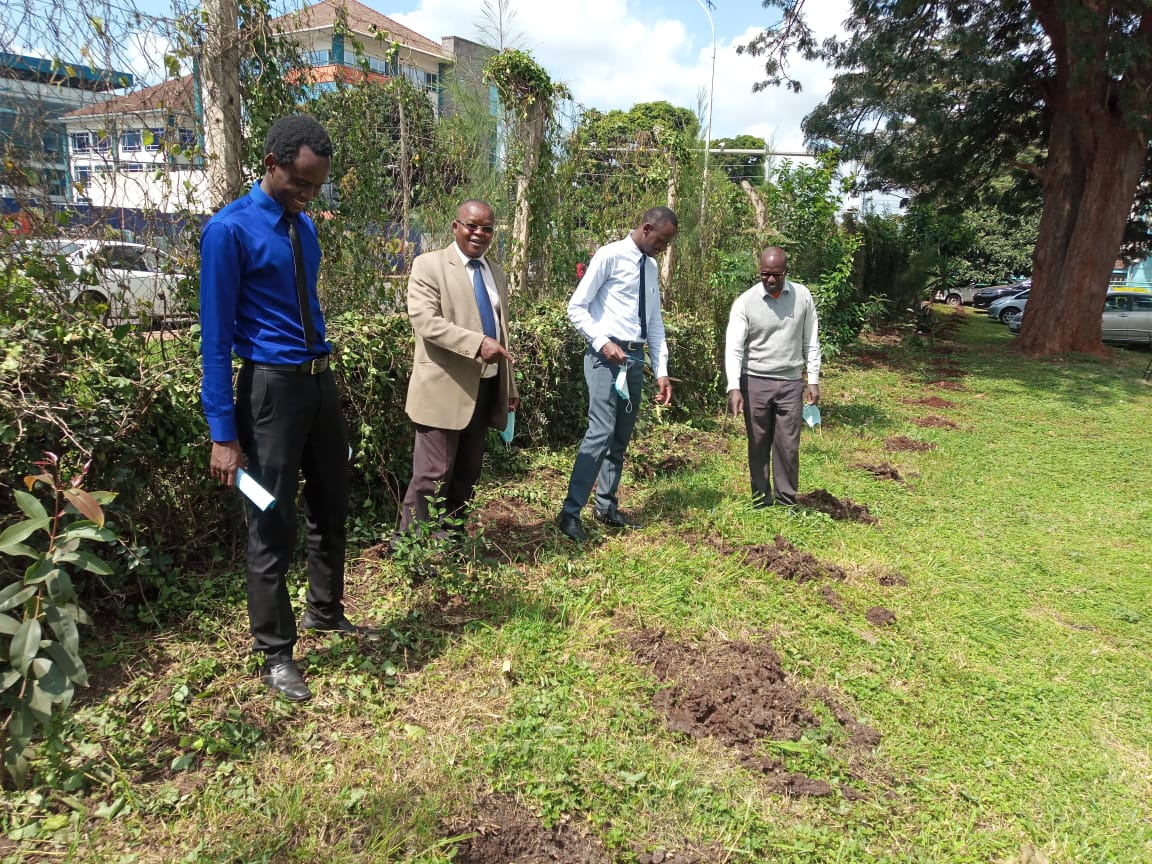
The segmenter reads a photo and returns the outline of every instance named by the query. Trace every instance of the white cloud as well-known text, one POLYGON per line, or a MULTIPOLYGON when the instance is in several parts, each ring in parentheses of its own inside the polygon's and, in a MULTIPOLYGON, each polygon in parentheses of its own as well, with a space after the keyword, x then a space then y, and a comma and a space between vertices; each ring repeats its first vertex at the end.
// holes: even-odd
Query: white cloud
MULTIPOLYGON (((708 94, 712 49, 710 36, 668 17, 645 21, 629 13, 625 0, 586 0, 580 4, 524 3, 516 7, 512 30, 523 34, 523 43, 555 80, 566 82, 578 103, 603 110, 626 109, 639 102, 662 100, 695 110, 701 90, 708 94)), ((828 93, 832 72, 822 64, 799 61, 790 65, 790 74, 804 85, 800 95, 777 87, 753 94, 752 85, 764 76, 761 59, 735 53, 738 45, 745 44, 760 31, 751 25, 737 37, 717 40, 712 132, 714 139, 748 133, 765 138, 779 150, 803 150, 800 122, 828 93)), ((452 34, 476 40, 481 8, 470 0, 423 0, 418 10, 405 14, 384 13, 418 32, 434 38, 452 34)), ((808 10, 820 38, 839 31, 839 23, 847 14, 847 0, 816 0, 808 10)))

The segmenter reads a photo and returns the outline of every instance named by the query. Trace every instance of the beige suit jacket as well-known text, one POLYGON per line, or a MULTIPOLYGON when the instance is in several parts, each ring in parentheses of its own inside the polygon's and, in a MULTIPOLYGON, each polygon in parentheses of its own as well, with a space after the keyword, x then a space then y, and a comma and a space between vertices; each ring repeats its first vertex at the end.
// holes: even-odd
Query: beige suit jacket
MULTIPOLYGON (((478 356, 484 336, 470 272, 454 245, 418 256, 414 262, 408 285, 408 311, 415 336, 414 363, 406 400, 406 413, 417 424, 443 429, 458 430, 468 425, 475 408, 483 365, 478 356)), ((511 364, 501 359, 498 370, 498 396, 493 405, 488 424, 502 430, 507 422, 509 398, 518 397, 511 364)), ((488 259, 495 282, 501 306, 498 324, 499 342, 508 347, 508 296, 506 275, 500 266, 488 259)))

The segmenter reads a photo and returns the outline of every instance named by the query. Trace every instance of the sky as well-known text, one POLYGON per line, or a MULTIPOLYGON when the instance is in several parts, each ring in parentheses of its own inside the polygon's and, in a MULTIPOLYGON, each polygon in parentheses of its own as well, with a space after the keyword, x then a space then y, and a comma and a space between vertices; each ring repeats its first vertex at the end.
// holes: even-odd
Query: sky
MULTIPOLYGON (((715 86, 711 88, 712 34, 702 0, 583 0, 573 3, 555 3, 542 0, 512 0, 513 17, 511 33, 521 35, 516 47, 529 49, 554 80, 566 83, 578 104, 603 110, 626 109, 639 102, 662 100, 694 110, 703 105, 705 122, 708 94, 713 91, 712 138, 749 134, 763 138, 777 151, 803 151, 800 122, 829 92, 832 72, 822 64, 796 61, 789 71, 804 87, 799 95, 777 87, 753 94, 752 85, 763 78, 763 64, 756 58, 736 54, 736 46, 745 44, 773 19, 757 0, 714 0, 710 11, 715 27, 715 86)), ((482 4, 471 0, 366 0, 368 6, 435 40, 450 34, 476 40, 478 26, 484 23, 482 4)), ((810 0, 805 6, 818 39, 842 32, 840 24, 848 15, 848 0, 810 0)))
MULTIPOLYGON (((760 59, 736 54, 736 47, 747 43, 773 19, 758 0, 711 0, 709 12, 715 25, 715 85, 711 84, 713 45, 706 0, 587 0, 559 3, 542 0, 509 0, 514 15, 510 29, 514 47, 529 49, 554 80, 565 82, 579 105, 602 110, 627 109, 639 102, 666 100, 677 106, 699 111, 706 124, 708 95, 713 94, 712 139, 747 133, 765 139, 775 151, 794 152, 804 150, 800 122, 828 93, 832 74, 823 64, 795 61, 789 73, 803 84, 799 94, 777 87, 753 94, 752 86, 764 76, 760 59)), ((360 0, 376 10, 436 41, 448 34, 481 41, 479 29, 485 22, 481 0, 360 0)), ((162 78, 163 39, 136 33, 117 49, 123 53, 113 63, 149 82, 162 78)), ((849 0, 807 0, 806 12, 819 40, 842 31, 841 22, 847 17, 849 0)), ((172 16, 173 0, 106 0, 119 9, 131 8, 164 17, 172 16)), ((44 54, 43 48, 0 30, 0 49, 44 54)), ((278 10, 303 4, 308 0, 273 0, 278 10)), ((49 19, 52 0, 24 0, 41 7, 49 19)), ((183 9, 196 0, 179 0, 183 9)))

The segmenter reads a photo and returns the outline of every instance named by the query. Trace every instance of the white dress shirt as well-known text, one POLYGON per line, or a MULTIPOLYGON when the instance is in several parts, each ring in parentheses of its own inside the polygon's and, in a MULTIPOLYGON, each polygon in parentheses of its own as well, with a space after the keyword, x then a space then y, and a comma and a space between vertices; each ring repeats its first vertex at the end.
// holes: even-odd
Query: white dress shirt
MULTIPOLYGON (((492 306, 497 324, 497 341, 499 341, 499 325, 502 313, 499 296, 491 270, 484 256, 477 259, 468 258, 455 242, 454 247, 464 265, 469 282, 473 280, 473 269, 470 263, 475 260, 480 263, 482 276, 486 290, 492 306)), ((488 378, 495 377, 498 373, 498 364, 483 364, 481 378, 488 378)))
MULTIPOLYGON (((642 252, 629 235, 622 240, 602 246, 594 255, 584 276, 570 299, 567 310, 571 323, 598 352, 611 338, 632 342, 641 341, 639 310, 639 277, 642 252)), ((659 276, 654 258, 645 256, 645 305, 649 358, 657 379, 668 375, 668 353, 660 306, 659 276)))

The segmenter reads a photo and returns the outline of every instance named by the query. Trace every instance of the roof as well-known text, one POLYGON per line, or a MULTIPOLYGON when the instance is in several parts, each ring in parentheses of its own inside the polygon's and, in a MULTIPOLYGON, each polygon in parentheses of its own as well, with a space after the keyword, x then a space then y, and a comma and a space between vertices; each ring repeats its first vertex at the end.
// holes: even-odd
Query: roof
POLYGON ((141 113, 162 110, 174 111, 189 114, 193 113, 193 89, 192 76, 188 75, 178 79, 173 79, 124 95, 82 107, 65 115, 66 118, 141 113))
POLYGON ((0 76, 51 84, 60 84, 77 89, 100 91, 132 86, 134 79, 132 74, 108 69, 101 69, 59 60, 0 52, 0 76))
POLYGON ((322 0, 320 2, 276 18, 272 23, 283 26, 288 33, 335 26, 341 9, 345 10, 347 24, 353 32, 371 36, 380 31, 386 32, 391 40, 411 48, 449 60, 453 59, 451 54, 439 43, 408 28, 355 0, 322 0))

